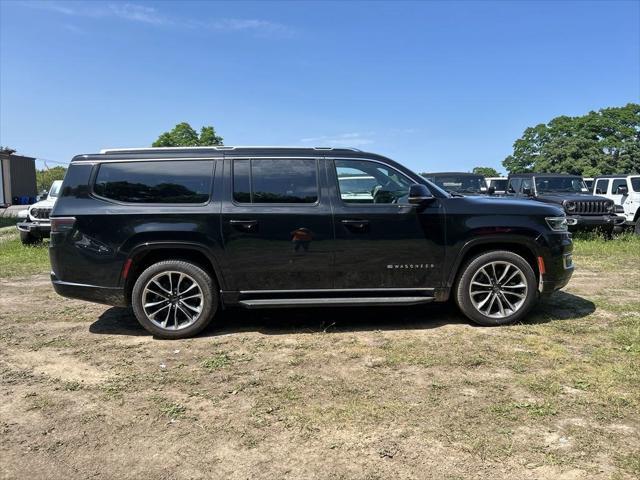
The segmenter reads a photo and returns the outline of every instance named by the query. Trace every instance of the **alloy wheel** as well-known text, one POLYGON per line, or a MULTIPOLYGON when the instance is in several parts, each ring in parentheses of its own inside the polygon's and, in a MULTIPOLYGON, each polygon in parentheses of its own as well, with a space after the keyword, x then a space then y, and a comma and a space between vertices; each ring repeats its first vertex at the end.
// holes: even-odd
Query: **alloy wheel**
POLYGON ((517 312, 523 305, 527 297, 528 287, 525 275, 521 269, 512 263, 505 261, 493 261, 482 266, 476 271, 471 280, 469 287, 469 294, 473 305, 476 310, 487 317, 500 319, 508 317, 517 312))
POLYGON ((201 315, 204 299, 202 289, 195 279, 186 273, 175 271, 164 271, 151 278, 145 286, 142 295, 142 304, 145 315, 155 326, 169 330, 180 330, 188 327, 196 322, 201 315))

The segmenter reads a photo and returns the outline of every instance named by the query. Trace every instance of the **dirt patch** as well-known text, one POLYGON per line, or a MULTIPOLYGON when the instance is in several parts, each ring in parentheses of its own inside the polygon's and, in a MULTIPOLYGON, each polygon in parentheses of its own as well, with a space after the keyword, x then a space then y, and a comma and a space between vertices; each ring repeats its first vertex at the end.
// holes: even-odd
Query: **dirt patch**
POLYGON ((137 323, 128 310, 73 301, 56 296, 45 274, 0 282, 0 399, 1 478, 330 479, 629 479, 637 477, 639 385, 637 327, 639 321, 638 292, 631 290, 621 299, 616 296, 617 273, 582 269, 568 287, 540 306, 526 323, 497 329, 471 326, 451 305, 422 308, 313 310, 254 312, 228 310, 199 338, 171 342, 152 339, 137 323))

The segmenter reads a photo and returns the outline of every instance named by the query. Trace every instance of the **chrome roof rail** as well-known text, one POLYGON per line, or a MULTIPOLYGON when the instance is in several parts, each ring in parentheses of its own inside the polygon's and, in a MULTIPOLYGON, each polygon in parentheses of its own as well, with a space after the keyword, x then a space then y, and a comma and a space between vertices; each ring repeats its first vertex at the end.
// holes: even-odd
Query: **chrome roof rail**
POLYGON ((360 152, 361 150, 349 147, 326 147, 282 146, 194 146, 192 147, 144 147, 122 148, 111 148, 101 149, 99 153, 103 154, 123 152, 155 152, 165 150, 203 150, 210 149, 221 151, 226 151, 238 149, 259 149, 263 148, 280 149, 302 149, 325 150, 350 150, 356 152, 360 152))

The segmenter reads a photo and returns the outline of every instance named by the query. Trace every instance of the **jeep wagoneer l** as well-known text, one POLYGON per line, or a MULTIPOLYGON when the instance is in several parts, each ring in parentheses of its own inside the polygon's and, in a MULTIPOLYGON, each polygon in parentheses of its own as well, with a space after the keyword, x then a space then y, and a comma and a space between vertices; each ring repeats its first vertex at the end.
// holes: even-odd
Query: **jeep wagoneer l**
POLYGON ((453 196, 396 162, 382 156, 349 148, 202 147, 192 148, 117 149, 77 156, 72 160, 51 217, 51 276, 56 292, 65 296, 114 305, 131 305, 140 324, 160 338, 181 338, 197 334, 214 318, 217 311, 228 306, 251 308, 341 306, 414 305, 446 301, 452 296, 464 314, 481 325, 497 325, 522 320, 540 295, 565 286, 573 271, 572 242, 562 208, 526 200, 453 196))

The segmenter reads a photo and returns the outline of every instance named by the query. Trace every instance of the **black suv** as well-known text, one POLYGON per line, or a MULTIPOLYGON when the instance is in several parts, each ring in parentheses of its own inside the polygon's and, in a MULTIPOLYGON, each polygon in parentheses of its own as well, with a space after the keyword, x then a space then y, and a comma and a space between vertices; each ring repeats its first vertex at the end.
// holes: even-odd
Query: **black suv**
POLYGON ((77 156, 72 160, 52 215, 50 254, 54 289, 65 296, 116 305, 131 305, 142 326, 163 339, 194 336, 208 324, 218 309, 233 306, 252 308, 316 306, 411 305, 446 301, 452 295, 468 318, 486 326, 521 320, 540 295, 565 286, 572 274, 572 243, 563 211, 554 206, 519 200, 497 201, 480 197, 454 197, 403 166, 383 156, 351 149, 311 148, 211 147, 201 148, 106 150, 99 154, 77 156), (354 178, 361 179, 371 188, 367 195, 353 191, 354 178))
POLYGON ((569 229, 573 231, 598 229, 610 235, 615 227, 624 223, 624 218, 616 215, 614 201, 590 194, 582 177, 568 174, 555 174, 525 173, 527 174, 510 174, 507 189, 507 195, 533 199, 545 203, 558 205, 566 212, 569 229))
POLYGON ((485 177, 477 174, 466 172, 438 172, 436 173, 422 173, 423 177, 450 193, 464 195, 483 195, 489 193, 487 187, 485 177))

